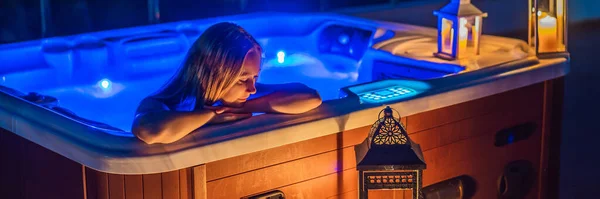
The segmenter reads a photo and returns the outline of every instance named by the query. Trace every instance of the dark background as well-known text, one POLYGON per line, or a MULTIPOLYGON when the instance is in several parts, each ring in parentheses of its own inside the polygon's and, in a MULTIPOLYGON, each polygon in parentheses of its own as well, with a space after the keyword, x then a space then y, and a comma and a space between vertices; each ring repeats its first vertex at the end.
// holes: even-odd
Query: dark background
MULTIPOLYGON (((431 27, 436 25, 432 11, 450 0, 283 0, 117 0, 0 0, 0 44, 39 39, 46 37, 69 35, 88 32, 159 23, 262 11, 301 12, 336 12, 375 19, 395 21, 431 27), (148 10, 159 10, 159 15, 148 10)), ((600 0, 568 0, 569 34, 568 48, 571 54, 571 71, 566 78, 566 84, 563 128, 563 140, 561 148, 561 182, 560 196, 565 199, 600 198, 600 155, 600 105, 600 57, 597 50, 600 46, 600 0)), ((474 4, 490 14, 484 23, 483 33, 524 38, 527 33, 524 15, 521 9, 526 8, 528 0, 471 0, 474 4)))

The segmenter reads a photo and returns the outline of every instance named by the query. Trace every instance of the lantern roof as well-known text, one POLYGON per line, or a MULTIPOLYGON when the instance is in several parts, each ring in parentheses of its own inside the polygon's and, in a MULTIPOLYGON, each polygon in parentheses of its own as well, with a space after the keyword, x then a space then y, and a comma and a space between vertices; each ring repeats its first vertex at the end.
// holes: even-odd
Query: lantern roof
POLYGON ((436 10, 436 14, 439 13, 455 16, 461 17, 474 16, 487 16, 487 13, 482 12, 482 11, 475 6, 476 5, 471 4, 471 0, 451 0, 451 2, 437 11, 436 10))
POLYGON ((392 109, 388 106, 381 112, 385 113, 384 117, 380 117, 373 125, 369 136, 360 144, 355 146, 355 150, 357 163, 357 169, 361 170, 368 169, 376 169, 380 167, 385 167, 385 169, 425 169, 426 165, 422 153, 420 145, 414 142, 409 138, 407 133, 399 118, 393 118, 392 109))

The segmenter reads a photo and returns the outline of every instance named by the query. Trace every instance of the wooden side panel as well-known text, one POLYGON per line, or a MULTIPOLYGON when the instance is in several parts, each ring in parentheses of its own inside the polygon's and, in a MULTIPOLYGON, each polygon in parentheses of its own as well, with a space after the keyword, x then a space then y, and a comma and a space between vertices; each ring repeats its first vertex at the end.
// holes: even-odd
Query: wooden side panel
MULTIPOLYGON (((356 190, 358 186, 357 182, 358 174, 357 170, 354 168, 350 168, 345 170, 320 177, 313 179, 309 181, 305 181, 290 185, 282 187, 277 189, 285 193, 286 198, 336 198, 334 197, 341 193, 345 193, 356 190)), ((357 196, 355 191, 354 199, 357 196)))
POLYGON ((191 168, 186 168, 188 169, 183 169, 179 171, 179 183, 180 195, 180 199, 193 199, 193 181, 191 168))
POLYGON ((0 167, 0 197, 5 198, 20 198, 29 199, 38 198, 59 199, 84 198, 84 186, 82 166, 58 154, 48 150, 15 134, 4 129, 0 129, 0 155, 2 158, 2 163, 0 167))
MULTIPOLYGON (((494 146, 495 133, 504 128, 531 121, 541 126, 543 86, 536 85, 483 99, 475 105, 481 108, 483 104, 495 108, 483 107, 490 112, 470 108, 465 104, 460 104, 450 111, 445 109, 435 110, 407 118, 408 129, 421 129, 421 131, 411 131, 411 137, 423 147, 429 167, 424 174, 424 185, 431 184, 460 175, 467 174, 480 178, 486 187, 479 192, 480 196, 493 196, 495 192, 495 183, 506 163, 516 158, 528 159, 534 164, 539 165, 540 142, 540 129, 528 140, 500 148, 494 146), (433 117, 437 112, 443 112, 444 118, 433 117), (496 173, 488 174, 489 169, 495 169, 496 173), (523 145, 514 150, 509 149, 518 145, 523 145), (433 122, 420 120, 438 120, 433 122), (418 128, 412 128, 414 123, 418 128)), ((320 198, 340 195, 352 190, 343 187, 337 179, 347 175, 337 175, 341 170, 345 172, 355 167, 354 146, 367 136, 369 126, 358 129, 297 143, 209 164, 206 168, 222 168, 215 171, 221 175, 209 181, 207 185, 209 198, 237 198, 274 189, 287 189, 291 192, 284 192, 292 197, 297 195, 306 198, 320 198), (331 150, 312 155, 301 157, 306 154, 305 150, 309 150, 328 145, 318 150, 331 150), (243 166, 227 167, 227 165, 249 165, 255 168, 263 166, 253 170, 247 170, 243 166), (319 179, 330 175, 336 176, 321 181, 329 183, 318 183, 319 179), (268 162, 270 157, 274 157, 277 161, 268 162), (293 160, 276 163, 287 158, 293 160), (286 158, 281 158, 279 154, 286 154, 286 158), (352 140, 352 144, 343 140, 352 140), (332 195, 323 195, 334 191, 332 195), (312 188, 316 191, 306 191, 312 188), (234 171, 222 171, 229 169, 234 171)), ((357 181, 351 179, 355 190, 357 181)), ((209 177, 213 171, 207 170, 209 177)))
MULTIPOLYGON (((497 180, 501 173, 506 163, 516 160, 524 159, 531 161, 535 166, 539 161, 539 150, 535 150, 540 144, 540 129, 530 139, 499 148, 493 145, 494 133, 486 133, 480 136, 474 137, 424 151, 424 155, 429 167, 425 170, 423 178, 425 186, 457 176, 466 175, 476 178, 478 190, 473 198, 488 198, 495 195, 497 180)), ((276 189, 283 191, 286 195, 292 198, 357 198, 357 178, 358 172, 353 168, 349 168, 343 171, 331 174, 317 178, 282 187, 276 189)), ((443 133, 452 133, 443 130, 442 126, 431 130, 443 133)), ((532 190, 529 198, 536 198, 536 190, 532 190)), ((428 142, 426 139, 416 139, 415 141, 422 143, 428 142)), ((377 194, 389 194, 389 192, 381 192, 377 194)), ((480 121, 475 120, 471 120, 472 124, 480 121)), ((222 197, 225 198, 234 198, 232 197, 222 197)))
POLYGON ((124 176, 122 175, 108 174, 108 178, 109 198, 112 199, 125 199, 125 187, 124 176))
POLYGON ((161 178, 161 174, 147 174, 149 175, 144 175, 142 176, 143 182, 143 187, 144 199, 161 199, 162 197, 162 189, 161 178))
MULTIPOLYGON (((425 158, 428 164, 428 168, 424 172, 423 181, 425 186, 430 184, 461 175, 467 175, 473 177, 477 182, 477 191, 474 198, 488 198, 494 196, 496 192, 497 180, 503 170, 506 163, 520 159, 529 160, 536 168, 539 161, 539 150, 536 149, 540 146, 540 131, 538 130, 529 140, 515 143, 502 148, 495 147, 491 141, 493 140, 493 134, 488 135, 451 144, 447 147, 442 147, 430 150, 425 153, 425 158)), ((538 191, 534 190, 529 193, 535 193, 538 191)))
MULTIPOLYGON (((489 168, 489 165, 473 163, 477 157, 489 155, 494 156, 509 155, 504 153, 502 148, 497 148, 493 145, 495 133, 503 128, 530 121, 540 123, 540 114, 533 112, 521 112, 505 111, 491 114, 481 117, 477 117, 412 134, 412 138, 423 147, 428 154, 435 153, 434 155, 426 156, 428 167, 424 175, 424 184, 431 184, 460 175, 464 169, 475 170, 489 168), (437 164, 439 162, 451 162, 454 161, 469 165, 458 165, 454 168, 437 164), (464 144, 454 145, 463 141, 469 141, 475 139, 482 143, 474 147, 464 144), (455 156, 451 154, 459 150, 463 156, 455 156), (453 146, 457 150, 450 150, 445 146, 453 146), (481 140, 482 135, 489 140, 481 140), (446 143, 444 138, 451 140, 446 143), (481 151, 486 149, 489 153, 481 151), (502 116, 506 119, 499 120, 502 116)), ((356 164, 353 146, 345 148, 268 167, 209 182, 208 187, 209 198, 237 198, 304 181, 311 181, 316 178, 342 170, 353 169, 356 164), (251 186, 246 185, 249 180, 253 182, 251 186)), ((537 164, 539 152, 539 133, 530 138, 530 145, 523 146, 533 149, 522 149, 533 153, 533 160, 530 155, 528 159, 537 164)), ((494 163, 493 159, 488 159, 489 163, 494 163)))
POLYGON ((162 198, 165 199, 179 199, 180 190, 179 189, 180 184, 179 181, 179 170, 170 172, 163 173, 161 174, 162 188, 162 194, 163 192, 162 198))
POLYGON ((100 172, 87 168, 86 169, 86 180, 87 192, 87 199, 107 199, 109 198, 109 194, 108 175, 105 173, 100 172))
MULTIPOLYGON (((345 131, 341 133, 326 136, 262 151, 252 153, 206 164, 207 170, 207 179, 209 182, 237 174, 295 160, 300 158, 323 153, 341 148, 355 145, 363 141, 371 126, 366 126, 361 128, 345 131)), ((516 90, 507 92, 465 103, 460 104, 437 110, 430 111, 401 118, 407 126, 410 119, 410 124, 407 128, 410 134, 418 132, 438 126, 497 111, 510 108, 516 105, 526 108, 529 106, 539 104, 541 107, 541 99, 543 90, 541 83, 516 90)))
MULTIPOLYGON (((390 199, 412 199, 412 192, 409 190, 404 191, 400 190, 378 190, 374 191, 370 191, 368 197, 371 198, 377 199, 381 198, 390 199)), ((356 190, 352 190, 352 191, 344 193, 340 195, 331 197, 326 199, 357 199, 358 197, 358 191, 356 190)))
POLYGON ((338 159, 338 151, 333 151, 274 166, 268 167, 254 171, 248 172, 222 179, 213 181, 207 183, 208 198, 238 198, 266 191, 270 189, 320 177, 326 175, 345 169, 355 167, 354 151, 353 147, 345 147, 341 152, 341 158, 338 159), (338 168, 338 161, 341 161, 341 168, 338 168), (248 182, 252 182, 250 185, 248 182))
POLYGON ((298 159, 304 157, 320 154, 340 148, 356 145, 364 140, 370 127, 365 127, 347 131, 340 134, 335 134, 321 137, 309 140, 279 147, 273 149, 256 152, 240 156, 230 158, 206 164, 207 172, 207 180, 211 181, 241 173, 298 159))
POLYGON ((564 78, 560 78, 550 81, 546 81, 544 85, 544 107, 542 141, 542 150, 540 167, 544 169, 539 170, 539 177, 538 181, 541 182, 539 186, 540 193, 540 198, 558 199, 559 195, 559 185, 560 153, 562 122, 564 91, 564 78))
POLYGON ((25 182, 26 198, 43 198, 50 199, 55 198, 59 199, 70 198, 81 198, 84 196, 83 187, 83 179, 82 166, 64 157, 46 149, 36 144, 26 141, 25 153, 23 155, 25 160, 23 165, 25 182))
POLYGON ((24 156, 21 154, 23 150, 23 142, 19 141, 19 139, 23 139, 14 134, 5 130, 5 129, 0 128, 0 157, 2 161, 2 164, 0 164, 0 196, 8 198, 24 198, 24 192, 25 194, 24 185, 24 179, 21 173, 24 173, 22 164, 24 156))
POLYGON ((124 178, 125 193, 126 199, 142 199, 144 198, 144 194, 143 181, 142 175, 125 175, 124 178))
POLYGON ((501 110, 520 104, 528 104, 530 105, 541 104, 541 99, 543 92, 543 84, 536 84, 533 85, 510 91, 490 96, 472 101, 459 104, 440 109, 425 112, 409 116, 410 127, 407 127, 407 131, 412 132, 417 132, 438 126, 462 120, 467 118, 474 117, 501 110))
MULTIPOLYGON (((465 120, 451 124, 441 126, 412 134, 410 137, 420 144, 422 150, 426 151, 427 150, 432 149, 477 136, 488 133, 495 133, 504 128, 527 122, 536 122, 540 115, 541 114, 529 112, 527 113, 519 112, 497 112, 470 119, 465 120)), ((490 140, 490 144, 494 145, 494 140, 490 140)), ((537 123, 539 128, 541 122, 537 123)))
POLYGON ((194 199, 193 194, 194 194, 191 168, 156 174, 134 175, 126 175, 108 174, 90 169, 86 167, 87 187, 88 198, 115 199, 194 199))
MULTIPOLYGON (((194 199, 204 199, 211 198, 213 197, 208 197, 207 185, 206 180, 206 166, 204 165, 200 165, 192 168, 193 189, 193 193, 194 199)), ((250 182, 246 184, 253 184, 250 182)))

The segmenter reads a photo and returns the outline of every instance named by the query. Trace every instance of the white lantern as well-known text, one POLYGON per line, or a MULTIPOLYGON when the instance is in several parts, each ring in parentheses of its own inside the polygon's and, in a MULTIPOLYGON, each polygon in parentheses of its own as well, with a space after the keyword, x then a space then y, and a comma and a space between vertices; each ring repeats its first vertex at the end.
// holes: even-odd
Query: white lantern
POLYGON ((484 13, 473 5, 469 0, 451 0, 450 3, 439 10, 433 13, 438 16, 438 51, 434 54, 438 57, 449 60, 461 59, 467 57, 477 55, 479 54, 480 39, 482 26, 482 21, 483 17, 487 17, 487 13, 484 13))
POLYGON ((529 3, 530 10, 529 19, 529 38, 528 42, 532 48, 536 50, 536 55, 539 57, 547 57, 564 56, 568 57, 567 48, 567 41, 566 37, 567 33, 566 20, 567 12, 566 0, 530 0, 529 3))

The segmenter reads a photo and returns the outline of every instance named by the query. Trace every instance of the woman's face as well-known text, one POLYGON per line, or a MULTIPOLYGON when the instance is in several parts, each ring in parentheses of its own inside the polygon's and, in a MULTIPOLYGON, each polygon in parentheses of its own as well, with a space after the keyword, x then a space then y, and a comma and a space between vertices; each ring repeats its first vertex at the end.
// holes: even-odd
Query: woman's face
POLYGON ((242 73, 232 87, 225 93, 221 99, 222 103, 226 106, 239 107, 243 106, 243 105, 251 94, 256 94, 256 89, 255 84, 259 74, 260 70, 261 62, 261 58, 260 54, 256 50, 252 50, 247 53, 244 59, 242 66, 242 73))

